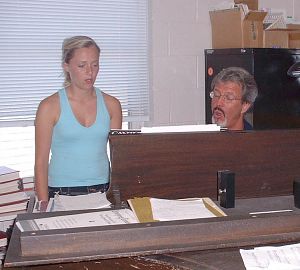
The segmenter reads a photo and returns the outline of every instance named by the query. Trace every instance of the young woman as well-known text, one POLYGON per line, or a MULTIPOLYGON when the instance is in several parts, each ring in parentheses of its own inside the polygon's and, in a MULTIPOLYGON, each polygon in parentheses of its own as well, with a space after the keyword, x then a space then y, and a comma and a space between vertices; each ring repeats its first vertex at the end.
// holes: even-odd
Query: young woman
POLYGON ((62 48, 62 65, 65 77, 64 88, 41 101, 37 111, 35 122, 35 183, 38 200, 46 201, 56 193, 67 195, 76 195, 107 190, 109 185, 109 163, 107 153, 107 142, 110 129, 121 129, 122 115, 120 102, 115 98, 99 90, 94 85, 99 69, 100 49, 94 40, 85 36, 75 36, 64 40, 62 48), (49 164, 50 149, 51 157, 49 164))

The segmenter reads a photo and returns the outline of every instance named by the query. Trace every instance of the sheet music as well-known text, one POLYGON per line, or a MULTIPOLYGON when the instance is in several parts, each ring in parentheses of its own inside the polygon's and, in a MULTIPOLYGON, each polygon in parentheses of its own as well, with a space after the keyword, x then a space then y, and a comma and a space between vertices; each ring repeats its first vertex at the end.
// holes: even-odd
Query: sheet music
POLYGON ((208 124, 204 125, 187 125, 169 126, 149 127, 142 127, 141 129, 141 133, 159 133, 178 132, 190 132, 209 131, 219 131, 221 130, 220 126, 219 126, 215 124, 208 124))
MULTIPOLYGON (((84 195, 70 196, 57 194, 54 198, 50 198, 47 207, 46 212, 67 211, 76 210, 95 209, 106 208, 110 207, 111 203, 107 200, 106 193, 96 192, 95 193, 91 193, 84 195)), ((33 213, 34 212, 40 212, 39 202, 38 202, 37 197, 33 213)))
POLYGON ((25 231, 46 230, 59 229, 73 228, 88 227, 98 226, 113 225, 122 224, 139 223, 130 209, 120 209, 116 210, 101 211, 79 214, 58 216, 52 217, 42 218, 30 220, 21 220, 16 223, 18 227, 22 232, 25 231))
POLYGON ((50 211, 52 212, 57 211, 83 210, 86 209, 96 209, 108 207, 112 204, 107 200, 106 193, 96 192, 95 193, 91 193, 84 195, 72 196, 60 195, 56 195, 54 198, 52 207, 50 211))
POLYGON ((265 247, 259 247, 249 250, 240 249, 240 253, 244 262, 244 264, 247 270, 300 270, 300 243, 298 244, 288 245, 276 247, 269 246, 265 247))
POLYGON ((206 208, 204 204, 202 199, 182 200, 171 200, 151 198, 150 200, 152 208, 153 218, 156 220, 165 221, 178 220, 189 219, 204 218, 217 217, 213 213, 206 208))

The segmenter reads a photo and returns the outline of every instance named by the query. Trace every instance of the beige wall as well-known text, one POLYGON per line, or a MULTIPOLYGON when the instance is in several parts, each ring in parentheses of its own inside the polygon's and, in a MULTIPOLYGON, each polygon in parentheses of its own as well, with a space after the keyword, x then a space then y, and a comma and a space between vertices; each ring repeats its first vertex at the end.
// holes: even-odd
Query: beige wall
MULTIPOLYGON (((151 49, 152 53, 151 62, 152 67, 151 78, 151 118, 149 126, 192 124, 205 124, 205 101, 204 97, 205 81, 205 76, 204 49, 211 48, 211 30, 208 10, 218 6, 222 6, 233 1, 215 0, 151 0, 150 28, 150 32, 152 36, 151 49)), ((296 21, 300 21, 300 0, 259 0, 259 7, 269 8, 286 11, 287 16, 293 16, 296 21)))

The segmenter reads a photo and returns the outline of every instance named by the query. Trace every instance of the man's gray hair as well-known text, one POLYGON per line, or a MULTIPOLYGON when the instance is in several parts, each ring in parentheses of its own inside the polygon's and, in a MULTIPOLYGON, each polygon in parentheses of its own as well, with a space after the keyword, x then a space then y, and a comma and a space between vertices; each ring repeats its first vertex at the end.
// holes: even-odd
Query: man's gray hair
POLYGON ((221 82, 231 82, 236 83, 240 85, 242 89, 242 101, 248 103, 253 104, 258 94, 258 90, 257 85, 254 78, 249 72, 242 68, 238 67, 229 67, 220 71, 213 79, 211 85, 211 90, 214 90, 216 84, 220 83, 221 82))

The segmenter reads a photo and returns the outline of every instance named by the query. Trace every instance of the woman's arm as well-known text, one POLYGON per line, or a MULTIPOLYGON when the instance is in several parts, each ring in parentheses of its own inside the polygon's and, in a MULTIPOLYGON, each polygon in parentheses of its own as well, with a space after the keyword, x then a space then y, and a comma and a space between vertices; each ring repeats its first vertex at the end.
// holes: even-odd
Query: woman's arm
POLYGON ((53 128, 58 118, 59 112, 59 105, 58 94, 54 94, 41 102, 38 108, 35 121, 35 185, 36 193, 38 200, 43 201, 48 201, 48 169, 50 148, 52 139, 52 134, 53 128))

